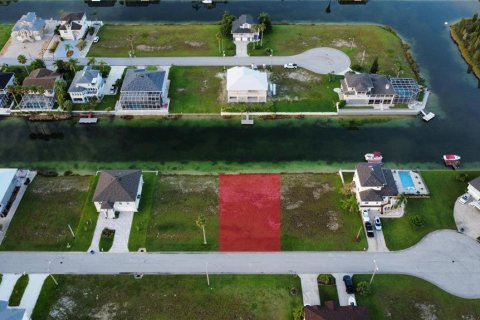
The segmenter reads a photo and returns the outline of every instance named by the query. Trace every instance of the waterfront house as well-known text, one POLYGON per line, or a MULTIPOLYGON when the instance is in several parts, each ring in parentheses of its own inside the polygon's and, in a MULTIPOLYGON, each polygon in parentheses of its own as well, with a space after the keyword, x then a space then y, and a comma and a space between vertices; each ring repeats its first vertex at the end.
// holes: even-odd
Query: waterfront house
POLYGON ((467 191, 471 196, 473 200, 470 204, 475 207, 479 209, 480 209, 480 177, 477 177, 469 182, 468 185, 467 191))
POLYGON ((10 73, 0 72, 0 108, 2 108, 6 107, 9 100, 10 95, 8 91, 8 87, 14 85, 14 82, 15 78, 14 73, 10 73))
POLYGON ((38 17, 35 12, 28 12, 19 19, 13 27, 11 36, 15 39, 21 42, 33 42, 41 40, 45 30, 46 24, 44 20, 38 17))
POLYGON ((12 196, 17 186, 18 188, 20 183, 17 177, 18 169, 0 169, 0 217, 6 216, 10 208, 12 196))
POLYGON ((24 79, 22 86, 32 89, 23 95, 21 102, 21 108, 27 110, 36 111, 47 110, 51 110, 56 102, 55 95, 55 82, 61 79, 60 74, 45 68, 39 68, 31 72, 29 76, 24 79))
POLYGON ((252 16, 247 14, 242 14, 239 18, 233 21, 231 31, 234 41, 245 42, 254 42, 259 41, 259 31, 254 29, 254 24, 255 24, 254 20, 252 16))
POLYGON ((95 70, 90 66, 86 66, 83 70, 76 72, 75 76, 68 90, 70 96, 73 103, 85 103, 89 101, 93 98, 100 100, 103 96, 103 91, 105 82, 100 71, 99 70, 95 70))
POLYGON ((85 12, 72 12, 66 13, 60 18, 60 24, 59 29, 60 35, 63 39, 74 40, 78 40, 82 38, 85 34, 88 28, 87 19, 85 12))
POLYGON ((142 189, 144 184, 142 172, 139 170, 105 170, 101 172, 93 197, 93 201, 98 213, 102 215, 105 218, 115 218, 115 212, 137 212, 139 207, 142 189))
POLYGON ((416 80, 409 78, 390 78, 384 75, 370 74, 359 74, 347 73, 341 83, 341 87, 339 93, 340 100, 345 100, 347 106, 380 106, 388 108, 397 104, 409 104, 415 101, 419 94, 420 90, 416 80))
POLYGON ((237 103, 239 102, 252 103, 267 102, 267 94, 269 86, 266 73, 246 67, 234 67, 227 70, 227 101, 230 103, 237 103))
POLYGON ((395 203, 394 198, 398 196, 398 189, 392 171, 388 169, 383 169, 381 164, 359 163, 356 167, 353 180, 353 186, 356 197, 360 207, 368 208, 389 209, 393 207, 395 203))
POLYGON ((163 111, 168 112, 168 75, 168 71, 149 71, 142 69, 128 69, 121 88, 121 93, 119 102, 117 105, 117 110, 134 110, 157 111, 163 111))

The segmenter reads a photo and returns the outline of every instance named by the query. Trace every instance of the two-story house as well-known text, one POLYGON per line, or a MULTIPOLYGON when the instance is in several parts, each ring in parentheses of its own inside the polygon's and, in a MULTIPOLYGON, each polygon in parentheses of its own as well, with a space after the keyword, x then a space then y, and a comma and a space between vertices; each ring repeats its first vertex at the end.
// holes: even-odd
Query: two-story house
POLYGON ((259 41, 259 31, 253 29, 255 22, 252 16, 247 14, 242 14, 239 18, 233 21, 231 31, 234 41, 247 42, 254 42, 259 41))
POLYGON ((245 103, 253 103, 266 102, 269 85, 268 82, 267 73, 245 67, 234 67, 227 70, 227 82, 226 86, 227 92, 227 102, 232 103, 244 102, 245 103))
POLYGON ((100 71, 98 70, 94 70, 91 66, 87 66, 82 70, 77 72, 68 90, 70 96, 73 103, 84 103, 89 102, 91 98, 95 98, 99 100, 103 97, 103 91, 105 82, 100 71))
POLYGON ((390 208, 395 205, 393 198, 398 197, 398 189, 391 170, 382 168, 381 164, 361 163, 357 164, 353 180, 353 186, 356 197, 360 207, 363 208, 379 208, 380 210, 390 208))
POLYGON ((73 40, 77 40, 82 38, 87 31, 88 27, 87 18, 85 12, 72 12, 70 13, 66 13, 61 17, 59 29, 60 35, 63 39, 73 40))
POLYGON ((8 87, 14 85, 14 82, 15 78, 14 73, 10 73, 0 72, 0 108, 5 108, 9 100, 10 95, 8 91, 8 87))
POLYGON ((24 93, 20 104, 22 109, 33 110, 48 110, 52 109, 56 101, 55 94, 55 82, 61 79, 61 75, 45 68, 39 68, 31 72, 29 76, 24 79, 22 86, 30 89, 25 95, 24 93))
POLYGON ((43 35, 45 31, 46 24, 44 20, 38 17, 35 12, 29 12, 24 15, 17 21, 12 30, 11 37, 21 42, 33 42, 42 40, 43 35))

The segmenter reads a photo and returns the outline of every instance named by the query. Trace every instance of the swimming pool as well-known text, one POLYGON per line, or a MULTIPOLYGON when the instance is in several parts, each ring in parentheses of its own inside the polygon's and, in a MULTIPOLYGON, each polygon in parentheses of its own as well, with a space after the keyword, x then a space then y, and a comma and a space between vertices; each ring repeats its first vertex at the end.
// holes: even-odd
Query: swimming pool
POLYGON ((406 171, 399 171, 398 173, 402 184, 404 189, 411 190, 415 190, 415 188, 414 183, 410 174, 410 172, 406 171))

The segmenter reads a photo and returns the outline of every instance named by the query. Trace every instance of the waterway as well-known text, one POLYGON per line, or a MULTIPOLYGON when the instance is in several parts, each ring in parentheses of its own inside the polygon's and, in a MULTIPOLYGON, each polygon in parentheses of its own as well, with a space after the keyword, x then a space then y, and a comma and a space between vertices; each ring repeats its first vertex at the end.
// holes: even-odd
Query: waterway
POLYGON ((450 38, 445 22, 452 22, 480 11, 480 2, 473 1, 372 1, 362 6, 342 6, 332 1, 330 14, 324 12, 328 2, 318 1, 236 1, 218 5, 213 9, 193 9, 191 2, 162 2, 145 7, 129 7, 117 4, 110 8, 92 8, 79 1, 21 1, 0 8, 0 22, 13 22, 25 11, 35 11, 44 18, 55 17, 58 10, 72 11, 77 10, 96 11, 98 19, 111 22, 158 21, 168 22, 217 21, 225 9, 237 15, 246 12, 256 15, 261 12, 269 12, 274 21, 297 22, 373 23, 390 25, 409 43, 433 94, 428 107, 440 116, 427 124, 415 119, 361 123, 357 121, 291 120, 257 122, 254 127, 242 128, 237 121, 213 120, 204 121, 194 120, 103 121, 97 127, 83 127, 69 121, 41 127, 16 119, 0 120, 0 165, 20 164, 43 165, 63 163, 75 167, 113 166, 134 167, 134 162, 140 161, 154 167, 163 163, 179 161, 184 164, 194 162, 224 163, 229 164, 306 162, 335 166, 349 165, 361 160, 364 152, 380 149, 388 162, 416 167, 441 168, 440 158, 443 153, 457 153, 463 156, 465 167, 480 168, 480 93, 478 80, 467 72, 467 66, 450 38), (49 140, 36 138, 36 133, 58 132, 49 140))

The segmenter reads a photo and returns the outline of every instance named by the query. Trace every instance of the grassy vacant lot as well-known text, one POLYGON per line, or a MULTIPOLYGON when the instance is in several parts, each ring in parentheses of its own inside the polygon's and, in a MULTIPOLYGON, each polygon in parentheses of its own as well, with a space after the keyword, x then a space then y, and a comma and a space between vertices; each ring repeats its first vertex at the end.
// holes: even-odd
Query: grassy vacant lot
POLYGON ((276 96, 273 98, 275 111, 282 112, 336 112, 335 103, 339 101, 339 97, 332 89, 340 87, 340 80, 344 77, 332 75, 319 75, 304 69, 288 70, 280 66, 274 66, 271 75, 271 81, 277 85, 277 89, 276 96))
POLYGON ((153 195, 153 204, 146 239, 146 248, 150 251, 191 251, 218 250, 219 217, 218 212, 218 176, 189 176, 175 175, 173 176, 159 176, 153 195), (195 221, 200 214, 205 215, 206 221, 205 225, 207 240, 207 245, 203 245, 203 238, 201 229, 196 226, 195 221))
POLYGON ((275 55, 292 55, 297 54, 312 48, 325 46, 336 48, 346 53, 352 61, 352 65, 361 63, 364 49, 365 55, 363 65, 368 72, 376 56, 379 61, 379 73, 383 74, 396 75, 399 69, 403 71, 402 76, 413 76, 413 73, 409 65, 404 52, 400 38, 390 31, 382 27, 370 25, 320 24, 316 25, 298 24, 296 25, 274 25, 272 33, 265 35, 262 48, 258 48, 252 51, 250 55, 266 55, 265 49, 269 48, 273 49, 275 55), (354 39, 352 48, 350 48, 352 38, 354 39))
POLYGON ((353 241, 362 224, 358 214, 351 214, 342 209, 340 204, 343 196, 340 192, 341 184, 340 177, 336 174, 286 174, 281 177, 281 244, 282 250, 362 250, 366 247, 366 242, 363 237, 360 242, 353 241))
POLYGON ((223 72, 223 68, 219 67, 181 67, 175 66, 170 69, 169 77, 171 81, 169 92, 169 96, 171 100, 170 105, 170 113, 219 113, 221 109, 221 101, 220 101, 222 89, 222 80, 220 76, 223 72))
POLYGON ((49 178, 37 176, 28 188, 13 219, 1 246, 1 250, 66 250, 67 243, 73 244, 74 240, 68 228, 68 223, 75 230, 82 214, 88 196, 92 178, 91 176, 77 176, 49 178))
MULTIPOLYGON (((89 56, 104 57, 128 57, 128 53, 131 49, 131 45, 128 39, 128 35, 133 35, 133 47, 137 57, 162 56, 220 56, 218 40, 216 36, 219 31, 219 25, 211 24, 174 24, 170 25, 162 24, 153 24, 131 25, 123 24, 125 25, 106 25, 101 28, 99 32, 100 41, 92 46, 89 52, 89 56)), ((225 47, 226 54, 233 54, 234 44, 229 40, 224 40, 223 43, 225 47)))
POLYGON ((207 286, 205 276, 146 276, 137 281, 131 276, 121 276, 58 276, 59 286, 55 287, 50 279, 47 279, 34 311, 32 319, 89 319, 93 318, 112 319, 233 319, 292 319, 292 308, 301 305, 300 280, 296 277, 289 275, 260 275, 256 276, 210 275, 211 287, 207 286), (293 296, 289 293, 292 288, 298 289, 299 293, 293 296))
POLYGON ((0 24, 0 51, 9 39, 11 34, 11 31, 13 27, 13 24, 0 24))
MULTIPOLYGON (((456 199, 467 189, 467 182, 462 182, 455 179, 460 172, 456 171, 423 171, 422 175, 431 193, 431 197, 426 199, 422 198, 409 198, 406 208, 406 213, 404 217, 397 219, 382 219, 385 238, 388 247, 392 250, 398 250, 407 248, 413 245, 419 241, 427 234, 435 230, 442 229, 456 229, 453 214, 453 209, 456 199), (409 218, 415 215, 420 216, 424 222, 424 227, 419 227, 413 226, 410 222, 409 218)), ((471 180, 475 178, 480 172, 467 172, 471 180)))
MULTIPOLYGON (((471 300, 459 298, 448 293, 440 289, 434 285, 421 279, 409 276, 399 275, 377 275, 373 281, 371 293, 366 296, 356 295, 357 304, 368 306, 371 319, 480 319, 480 299, 471 300)), ((365 281, 369 281, 370 275, 356 275, 353 282, 365 281)))

